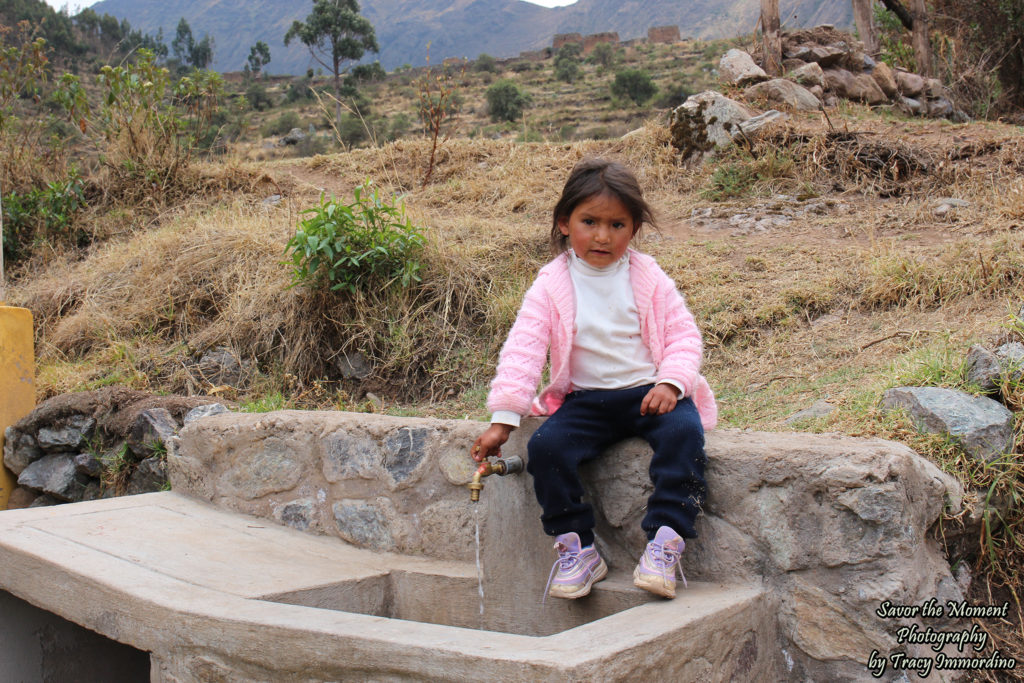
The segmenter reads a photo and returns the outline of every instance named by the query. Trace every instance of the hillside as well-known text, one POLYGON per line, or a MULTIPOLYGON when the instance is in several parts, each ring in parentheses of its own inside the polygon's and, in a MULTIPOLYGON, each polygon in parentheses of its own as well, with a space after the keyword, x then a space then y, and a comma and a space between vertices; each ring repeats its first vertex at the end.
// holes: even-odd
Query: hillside
MULTIPOLYGON (((623 40, 645 36, 649 27, 676 24, 684 37, 711 39, 752 32, 759 14, 759 0, 703 0, 650 3, 639 0, 580 0, 572 6, 549 9, 520 0, 370 0, 361 3, 362 12, 374 25, 382 52, 367 59, 378 59, 388 71, 403 64, 420 65, 426 62, 428 43, 434 64, 448 57, 474 58, 484 52, 500 58, 549 46, 555 33, 592 33, 615 30, 623 40)), ((309 66, 317 67, 302 44, 283 46, 283 36, 294 20, 304 20, 311 8, 309 0, 185 0, 173 4, 156 0, 101 0, 92 9, 128 20, 133 27, 152 34, 160 28, 169 43, 182 16, 188 21, 197 39, 208 33, 215 39, 213 70, 237 71, 243 68, 251 46, 261 39, 271 48, 270 73, 303 74, 309 66)), ((845 26, 853 24, 850 3, 827 0, 797 0, 782 5, 783 21, 789 28, 827 23, 845 26)))

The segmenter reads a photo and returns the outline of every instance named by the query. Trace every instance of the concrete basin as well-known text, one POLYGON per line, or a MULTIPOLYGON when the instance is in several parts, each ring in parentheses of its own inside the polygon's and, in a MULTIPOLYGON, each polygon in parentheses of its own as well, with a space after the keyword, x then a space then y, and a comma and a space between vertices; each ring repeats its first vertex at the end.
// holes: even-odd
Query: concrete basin
POLYGON ((778 633, 769 596, 759 586, 694 583, 674 601, 658 600, 632 587, 627 571, 620 567, 584 601, 541 600, 540 594, 527 595, 513 582, 503 587, 489 584, 481 616, 475 564, 361 550, 336 539, 303 533, 171 492, 0 513, 0 681, 60 680, 60 667, 73 660, 76 681, 137 680, 142 667, 151 681, 180 683, 204 681, 491 680, 756 680, 779 679, 778 633))

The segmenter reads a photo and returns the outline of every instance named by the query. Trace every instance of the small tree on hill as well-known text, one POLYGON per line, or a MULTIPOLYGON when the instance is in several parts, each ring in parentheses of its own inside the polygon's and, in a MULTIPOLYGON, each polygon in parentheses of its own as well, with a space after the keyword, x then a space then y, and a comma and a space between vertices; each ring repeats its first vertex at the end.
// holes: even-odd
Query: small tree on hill
POLYGON ((176 60, 182 64, 186 63, 189 59, 194 46, 194 38, 190 26, 183 16, 177 25, 175 37, 171 43, 171 50, 176 60))
POLYGON ((560 48, 555 58, 554 64, 556 78, 565 82, 571 83, 577 80, 582 76, 582 72, 579 59, 581 51, 581 46, 577 43, 568 43, 560 48))
POLYGON ((596 45, 591 55, 591 59, 602 67, 607 68, 613 64, 615 57, 615 50, 612 44, 608 42, 601 42, 596 45))
POLYGON ((261 72, 262 68, 268 64, 271 60, 270 50, 267 44, 262 41, 257 41, 255 45, 251 47, 250 53, 247 61, 247 65, 252 74, 256 76, 261 72))
POLYGON ((617 97, 630 99, 638 106, 642 105, 652 97, 657 92, 657 88, 646 71, 639 69, 627 69, 616 74, 614 81, 611 86, 612 94, 617 97))
POLYGON ((285 35, 284 40, 285 46, 297 38, 309 48, 312 57, 332 73, 336 102, 336 120, 341 121, 342 65, 350 61, 358 61, 367 50, 376 53, 379 49, 372 24, 364 17, 359 14, 359 3, 355 0, 313 0, 313 9, 304 22, 295 21, 285 35))
POLYGON ((492 121, 507 121, 514 122, 521 117, 524 109, 529 105, 531 98, 513 81, 504 78, 490 86, 486 92, 489 113, 492 121))

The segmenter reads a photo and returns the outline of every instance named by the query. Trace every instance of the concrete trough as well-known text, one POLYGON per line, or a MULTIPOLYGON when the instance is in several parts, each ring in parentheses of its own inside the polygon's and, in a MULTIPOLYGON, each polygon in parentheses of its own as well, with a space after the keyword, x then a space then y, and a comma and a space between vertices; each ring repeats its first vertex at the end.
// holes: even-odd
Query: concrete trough
POLYGON ((600 583, 590 598, 569 603, 495 589, 485 597, 482 617, 475 564, 372 552, 216 508, 176 493, 162 493, 0 514, 0 564, 3 568, 0 622, 0 681, 62 680, 46 677, 74 660, 77 681, 110 681, 111 671, 138 671, 140 657, 149 657, 149 680, 163 682, 270 680, 625 680, 654 676, 683 680, 727 680, 737 674, 764 680, 777 677, 776 633, 768 596, 757 586, 694 583, 674 601, 658 600, 635 588, 621 572, 600 583), (60 625, 25 635, 28 618, 36 622, 60 625), (509 601, 536 603, 526 611, 510 608, 509 601))

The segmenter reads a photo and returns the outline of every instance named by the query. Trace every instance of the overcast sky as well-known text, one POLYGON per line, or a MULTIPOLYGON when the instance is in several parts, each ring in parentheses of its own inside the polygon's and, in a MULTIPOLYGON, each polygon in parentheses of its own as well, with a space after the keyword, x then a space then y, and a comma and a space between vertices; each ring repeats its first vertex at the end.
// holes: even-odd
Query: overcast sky
MULTIPOLYGON (((66 4, 69 8, 69 13, 73 15, 82 8, 95 4, 99 0, 45 0, 48 4, 57 9, 62 9, 66 4)), ((532 3, 548 7, 561 6, 574 4, 577 0, 525 0, 532 3)))

